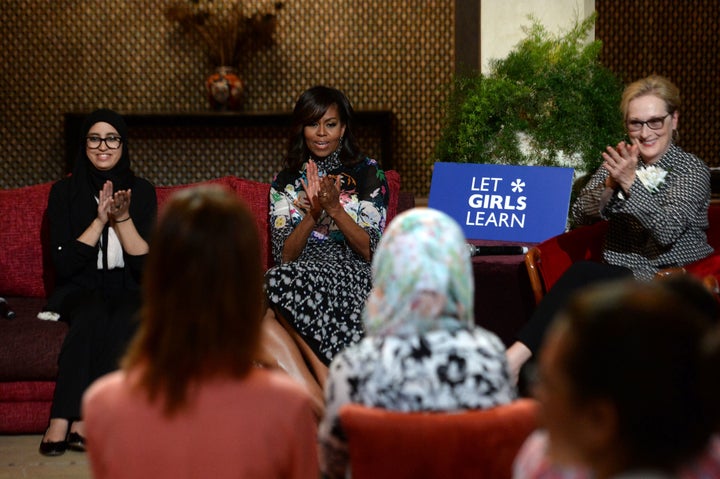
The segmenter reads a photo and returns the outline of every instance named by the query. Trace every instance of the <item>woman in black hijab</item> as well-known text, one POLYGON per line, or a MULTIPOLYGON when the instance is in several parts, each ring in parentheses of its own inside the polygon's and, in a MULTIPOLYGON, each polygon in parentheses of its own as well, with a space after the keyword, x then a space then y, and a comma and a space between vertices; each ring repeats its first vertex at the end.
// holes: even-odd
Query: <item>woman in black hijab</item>
POLYGON ((120 115, 111 110, 99 109, 90 114, 82 126, 82 144, 71 176, 55 183, 50 192, 47 212, 50 228, 51 253, 56 275, 56 287, 48 301, 47 309, 59 314, 61 319, 69 324, 69 330, 62 346, 58 362, 58 374, 49 423, 39 449, 41 454, 53 456, 62 454, 68 448, 85 450, 80 407, 82 394, 93 380, 117 368, 117 362, 135 329, 134 315, 140 307, 139 285, 151 230, 156 218, 157 204, 154 186, 147 181, 134 175, 130 167, 126 124, 120 115))

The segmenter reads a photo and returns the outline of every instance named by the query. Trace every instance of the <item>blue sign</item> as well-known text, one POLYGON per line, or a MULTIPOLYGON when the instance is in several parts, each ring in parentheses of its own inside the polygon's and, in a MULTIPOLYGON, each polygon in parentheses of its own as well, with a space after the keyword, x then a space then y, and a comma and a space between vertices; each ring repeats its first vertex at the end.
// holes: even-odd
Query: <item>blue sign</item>
POLYGON ((467 239, 497 240, 525 242, 540 242, 565 231, 573 178, 573 168, 436 162, 433 171, 428 206, 445 212, 457 221, 463 229, 467 239))

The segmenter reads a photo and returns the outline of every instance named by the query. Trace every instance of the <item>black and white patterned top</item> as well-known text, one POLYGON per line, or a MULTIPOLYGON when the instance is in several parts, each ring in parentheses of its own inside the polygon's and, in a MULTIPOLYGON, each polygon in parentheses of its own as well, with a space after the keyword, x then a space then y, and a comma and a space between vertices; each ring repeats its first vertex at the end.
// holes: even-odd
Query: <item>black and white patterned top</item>
MULTIPOLYGON (((590 224, 600 219, 609 220, 609 226, 603 249, 603 259, 610 264, 628 267, 639 280, 651 280, 657 271, 664 268, 682 266, 707 256, 714 250, 708 245, 705 231, 709 226, 707 213, 710 200, 710 170, 703 161, 672 143, 666 153, 653 165, 668 173, 655 191, 644 184, 637 175, 627 196, 619 188, 601 211, 600 200, 608 173, 602 166, 593 175, 581 192, 572 209, 572 219, 576 225, 590 224)), ((639 162, 638 170, 645 167, 639 162)))
POLYGON ((346 403, 355 403, 391 410, 404 411, 449 412, 470 409, 484 409, 508 403, 516 397, 516 392, 510 381, 505 356, 505 347, 496 335, 480 327, 469 327, 453 331, 439 330, 411 337, 367 337, 357 344, 343 351, 333 360, 325 389, 326 409, 319 431, 323 468, 330 477, 342 477, 349 461, 346 442, 339 420, 339 410, 346 403))

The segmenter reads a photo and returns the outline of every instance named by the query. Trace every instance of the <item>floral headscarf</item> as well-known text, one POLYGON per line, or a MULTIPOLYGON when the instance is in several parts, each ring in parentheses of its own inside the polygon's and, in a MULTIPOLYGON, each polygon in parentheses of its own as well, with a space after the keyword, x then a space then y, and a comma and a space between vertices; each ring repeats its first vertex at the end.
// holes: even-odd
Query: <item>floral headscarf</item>
POLYGON ((364 313, 365 327, 369 335, 386 336, 409 336, 435 330, 453 330, 474 325, 473 303, 474 299, 474 286, 470 256, 463 233, 458 224, 446 214, 430 208, 415 208, 397 216, 390 224, 384 234, 375 253, 372 266, 373 288, 369 296, 364 313))

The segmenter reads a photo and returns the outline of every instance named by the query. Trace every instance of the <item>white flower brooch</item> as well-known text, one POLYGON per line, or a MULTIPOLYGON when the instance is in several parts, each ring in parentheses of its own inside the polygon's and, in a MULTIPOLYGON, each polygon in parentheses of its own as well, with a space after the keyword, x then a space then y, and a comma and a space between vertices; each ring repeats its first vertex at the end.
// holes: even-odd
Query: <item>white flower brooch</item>
POLYGON ((652 165, 654 166, 644 166, 636 171, 636 175, 650 193, 656 193, 665 180, 665 178, 668 172, 660 167, 652 165))

